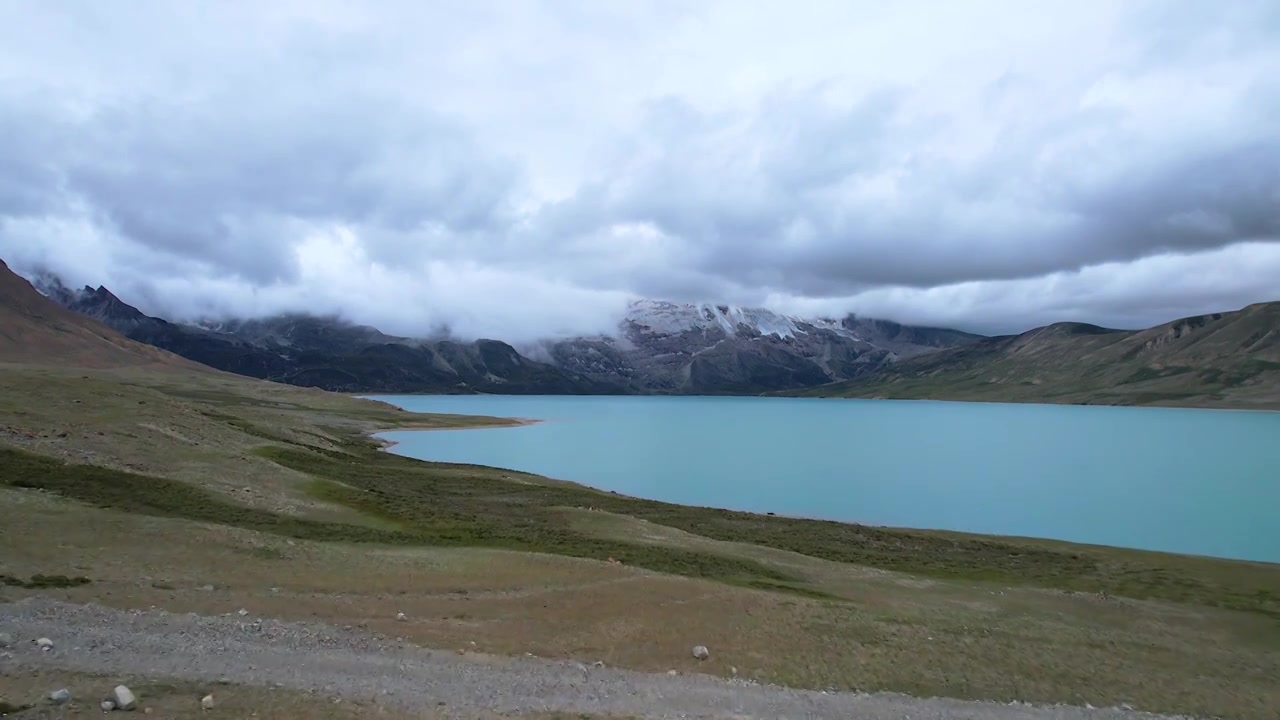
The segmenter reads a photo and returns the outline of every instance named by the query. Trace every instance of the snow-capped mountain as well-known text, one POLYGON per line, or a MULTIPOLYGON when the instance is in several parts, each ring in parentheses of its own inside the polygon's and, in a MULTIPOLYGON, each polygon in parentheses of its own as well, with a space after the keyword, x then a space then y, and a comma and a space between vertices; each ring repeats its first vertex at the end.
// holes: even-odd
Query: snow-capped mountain
POLYGON ((737 336, 741 331, 759 335, 773 335, 780 338, 794 337, 796 333, 805 332, 798 327, 803 321, 760 308, 746 308, 724 305, 677 303, 658 300, 639 300, 630 304, 623 323, 651 334, 676 334, 693 330, 707 330, 718 328, 728 336, 737 336))
POLYGON ((763 309, 711 304, 678 303, 656 300, 639 300, 630 305, 615 334, 542 343, 524 348, 527 354, 588 377, 632 384, 641 392, 752 393, 817 385, 855 377, 898 359, 968 342, 977 337, 953 330, 914 327, 850 316, 842 320, 798 318, 763 309))

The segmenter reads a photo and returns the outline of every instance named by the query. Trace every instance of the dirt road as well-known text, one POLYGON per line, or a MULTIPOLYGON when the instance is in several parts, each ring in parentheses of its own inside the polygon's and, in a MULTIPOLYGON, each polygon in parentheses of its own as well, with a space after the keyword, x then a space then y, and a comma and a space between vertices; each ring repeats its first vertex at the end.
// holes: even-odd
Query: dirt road
POLYGON ((826 693, 749 684, 695 675, 650 674, 530 658, 501 658, 416 648, 388 639, 318 624, 287 623, 238 615, 206 617, 151 611, 124 611, 33 598, 0 606, 0 631, 13 635, 14 645, 0 661, 0 673, 6 666, 165 677, 211 682, 222 679, 238 684, 285 687, 354 700, 370 700, 411 713, 428 709, 462 717, 498 713, 535 713, 551 711, 644 717, 813 718, 880 720, 1134 720, 1158 717, 1126 710, 1014 705, 874 694, 826 693), (40 650, 33 641, 44 636, 54 641, 53 650, 40 650))

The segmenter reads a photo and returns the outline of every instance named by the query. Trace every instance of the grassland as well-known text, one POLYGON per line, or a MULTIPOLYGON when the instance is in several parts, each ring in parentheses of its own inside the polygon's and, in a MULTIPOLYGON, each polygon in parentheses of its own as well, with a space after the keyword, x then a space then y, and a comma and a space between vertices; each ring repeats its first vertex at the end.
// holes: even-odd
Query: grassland
POLYGON ((1276 717, 1280 696, 1280 567, 1032 540, 874 528, 648 502, 509 470, 415 461, 384 453, 365 434, 373 429, 501 424, 504 420, 414 415, 381 404, 233 378, 116 370, 88 372, 9 366, 0 370, 0 540, 6 548, 0 574, 23 581, 0 588, 0 597, 37 593, 122 607, 157 606, 180 612, 227 612, 246 605, 265 615, 360 625, 435 647, 594 660, 646 670, 691 669, 688 647, 698 641, 713 647, 713 659, 697 669, 796 685, 1010 700, 1134 705, 1140 708, 1247 718, 1276 717), (90 579, 74 586, 26 587, 35 576, 90 579))

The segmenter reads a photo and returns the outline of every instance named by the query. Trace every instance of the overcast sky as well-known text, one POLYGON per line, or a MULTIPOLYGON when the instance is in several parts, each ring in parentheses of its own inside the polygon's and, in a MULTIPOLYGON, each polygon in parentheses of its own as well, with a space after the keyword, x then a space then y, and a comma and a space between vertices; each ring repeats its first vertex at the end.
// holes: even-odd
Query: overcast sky
POLYGON ((178 317, 305 310, 338 313, 392 332, 418 335, 445 324, 461 335, 518 339, 609 328, 632 296, 764 306, 800 314, 858 314, 1001 333, 1068 319, 1129 328, 1280 297, 1280 4, 1272 0, 1141 2, 696 0, 572 0, 172 2, 0 1, 0 256, 22 271, 44 266, 76 284, 104 284, 146 311, 178 317))

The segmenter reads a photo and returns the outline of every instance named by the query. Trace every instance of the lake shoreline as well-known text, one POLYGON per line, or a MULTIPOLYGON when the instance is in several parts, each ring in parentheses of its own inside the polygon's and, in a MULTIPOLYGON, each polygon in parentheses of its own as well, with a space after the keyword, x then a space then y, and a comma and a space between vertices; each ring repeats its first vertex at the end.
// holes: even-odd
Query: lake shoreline
MULTIPOLYGON (((401 443, 397 440, 393 440, 382 437, 385 433, 396 432, 438 432, 468 430, 499 429, 507 429, 530 426, 543 423, 545 420, 529 418, 499 417, 498 419, 510 421, 505 424, 485 424, 481 423, 448 427, 403 427, 376 429, 365 433, 379 444, 379 450, 388 451, 401 443)), ((490 418, 493 416, 471 416, 478 418, 490 418)))
MULTIPOLYGON (((922 529, 997 537, 1027 538, 1250 562, 1279 563, 1257 518, 1274 490, 1260 479, 1259 432, 1269 433, 1270 422, 1262 416, 1238 413, 1109 413, 1102 409, 1018 403, 784 403, 754 403, 752 398, 541 397, 400 397, 402 409, 418 412, 513 419, 513 424, 528 425, 533 417, 557 421, 537 434, 458 436, 456 441, 378 434, 386 450, 422 460, 503 468, 658 502, 877 528, 922 529), (1203 477, 1223 477, 1233 499, 1202 512, 1203 477), (1228 469, 1178 439, 1189 434, 1220 445, 1218 451, 1237 458, 1228 469), (1070 461, 1046 464, 1047 458, 1060 456, 1070 461)), ((481 419, 455 429, 493 427, 481 419)))

